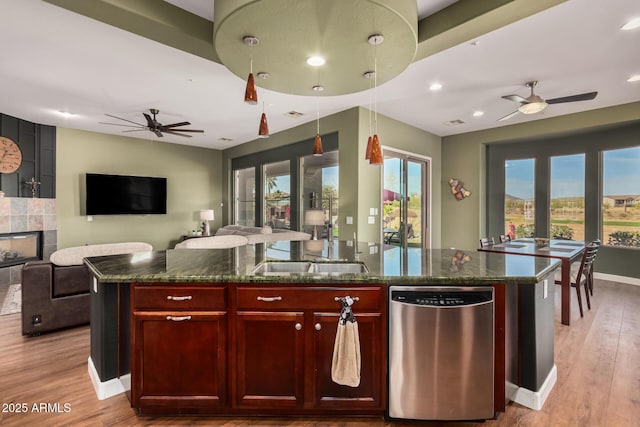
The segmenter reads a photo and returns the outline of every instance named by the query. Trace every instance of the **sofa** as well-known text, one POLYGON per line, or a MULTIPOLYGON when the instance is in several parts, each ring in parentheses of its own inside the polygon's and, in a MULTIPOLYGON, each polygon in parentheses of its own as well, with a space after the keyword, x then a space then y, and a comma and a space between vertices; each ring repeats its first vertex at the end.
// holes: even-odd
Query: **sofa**
POLYGON ((39 335, 40 333, 89 323, 90 291, 90 277, 88 269, 82 260, 87 257, 123 254, 154 250, 150 244, 141 242, 117 243, 89 245, 65 248, 52 253, 48 261, 32 261, 25 263, 22 269, 21 285, 22 299, 22 335, 39 335))
POLYGON ((213 249, 232 248, 245 245, 249 242, 246 237, 239 235, 223 235, 217 236, 200 237, 187 239, 175 245, 174 249, 213 249))
POLYGON ((260 227, 256 227, 237 225, 226 225, 217 230, 215 236, 237 235, 246 237, 249 244, 272 242, 282 240, 309 240, 312 236, 308 233, 285 229, 273 229, 269 226, 260 227))

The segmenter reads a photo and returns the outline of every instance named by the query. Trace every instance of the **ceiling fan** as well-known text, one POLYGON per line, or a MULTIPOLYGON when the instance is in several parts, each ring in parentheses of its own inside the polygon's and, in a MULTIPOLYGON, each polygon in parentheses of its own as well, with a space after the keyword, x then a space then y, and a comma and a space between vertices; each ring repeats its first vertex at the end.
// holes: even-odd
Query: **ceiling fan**
POLYGON ((110 117, 131 123, 134 125, 130 125, 115 123, 109 123, 99 122, 103 124, 127 127, 134 128, 122 132, 133 132, 147 130, 152 132, 159 137, 163 137, 163 133, 190 138, 192 135, 180 133, 181 132, 192 132, 203 133, 203 130, 187 129, 175 129, 182 126, 190 125, 191 123, 187 121, 164 125, 157 121, 156 116, 160 110, 151 108, 149 111, 153 116, 152 118, 148 113, 142 113, 146 119, 147 123, 146 125, 123 118, 108 114, 104 114, 110 117))
POLYGON ((531 91, 530 96, 526 98, 515 94, 511 95, 502 96, 502 98, 520 103, 520 107, 515 111, 505 116, 498 119, 497 121, 504 121, 520 113, 527 114, 534 114, 543 111, 550 104, 554 104, 581 101, 591 100, 595 98, 598 92, 591 92, 556 98, 545 100, 534 93, 534 88, 538 82, 536 81, 530 81, 525 84, 531 91))

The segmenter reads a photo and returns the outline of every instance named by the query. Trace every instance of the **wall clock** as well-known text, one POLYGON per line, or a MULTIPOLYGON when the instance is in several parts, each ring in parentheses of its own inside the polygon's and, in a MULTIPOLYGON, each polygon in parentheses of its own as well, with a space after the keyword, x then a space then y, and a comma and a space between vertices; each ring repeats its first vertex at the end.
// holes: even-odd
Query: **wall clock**
POLYGON ((22 152, 16 143, 12 140, 6 137, 0 137, 0 173, 13 173, 22 165, 22 152))

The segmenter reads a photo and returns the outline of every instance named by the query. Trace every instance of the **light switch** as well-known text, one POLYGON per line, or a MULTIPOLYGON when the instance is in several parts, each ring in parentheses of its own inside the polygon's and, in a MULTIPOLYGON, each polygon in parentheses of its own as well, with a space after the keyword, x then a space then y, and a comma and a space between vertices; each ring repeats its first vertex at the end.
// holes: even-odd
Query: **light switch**
POLYGON ((548 280, 544 280, 543 283, 543 299, 546 299, 548 296, 548 280))
POLYGON ((375 210, 376 209, 372 207, 371 209, 370 207, 370 211, 369 214, 373 216, 374 215, 376 215, 375 210))
POLYGON ((353 223, 353 217, 351 216, 347 216, 346 219, 346 224, 348 225, 352 225, 353 223))

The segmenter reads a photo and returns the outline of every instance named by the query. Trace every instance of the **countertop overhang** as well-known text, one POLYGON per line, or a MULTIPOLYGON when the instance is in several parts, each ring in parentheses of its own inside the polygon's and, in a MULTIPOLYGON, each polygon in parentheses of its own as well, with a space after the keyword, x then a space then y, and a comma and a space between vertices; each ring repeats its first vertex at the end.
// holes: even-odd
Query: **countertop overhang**
POLYGON ((277 241, 272 243, 249 245, 228 249, 186 249, 142 252, 131 254, 85 258, 85 263, 100 284, 115 283, 156 283, 160 282, 177 283, 292 283, 326 284, 347 283, 377 283, 415 285, 443 285, 520 284, 536 284, 561 265, 559 260, 527 256, 481 252, 474 249, 429 249, 413 248, 403 249, 396 246, 367 242, 335 241, 331 244, 325 241, 322 251, 305 241, 277 241), (358 262, 366 264, 369 273, 331 274, 306 273, 302 274, 265 275, 251 273, 257 264, 269 260, 273 261, 358 262))

